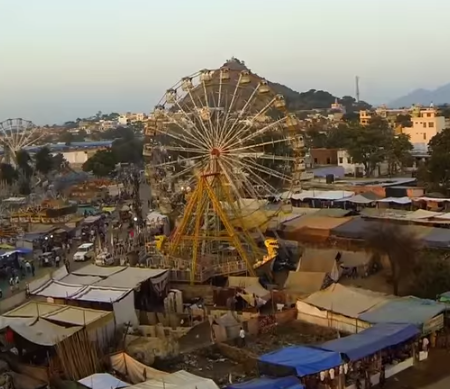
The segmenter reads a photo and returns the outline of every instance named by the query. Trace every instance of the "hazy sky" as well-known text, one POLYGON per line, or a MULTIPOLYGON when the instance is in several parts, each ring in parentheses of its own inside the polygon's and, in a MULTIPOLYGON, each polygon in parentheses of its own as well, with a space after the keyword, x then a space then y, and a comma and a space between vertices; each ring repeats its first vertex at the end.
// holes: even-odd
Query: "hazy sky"
POLYGON ((324 89, 338 95, 354 94, 354 76, 359 75, 361 79, 361 97, 372 103, 386 102, 417 87, 433 88, 450 81, 450 56, 447 49, 450 32, 450 0, 310 0, 9 0, 0 0, 0 121, 10 117, 22 117, 40 124, 58 122, 90 115, 96 112, 126 111, 149 112, 166 90, 182 77, 203 68, 217 68, 232 56, 245 60, 250 69, 270 80, 283 83, 296 90, 324 89))

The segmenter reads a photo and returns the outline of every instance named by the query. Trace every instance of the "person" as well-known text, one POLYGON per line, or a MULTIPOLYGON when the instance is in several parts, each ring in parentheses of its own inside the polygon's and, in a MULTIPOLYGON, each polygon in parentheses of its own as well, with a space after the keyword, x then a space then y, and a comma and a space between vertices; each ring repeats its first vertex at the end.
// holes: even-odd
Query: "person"
POLYGON ((14 277, 12 274, 9 280, 9 282, 11 293, 14 289, 14 277))
POLYGON ((422 341, 422 351, 426 352, 428 351, 429 343, 430 343, 427 337, 424 337, 422 341))
POLYGON ((385 373, 385 367, 386 366, 382 365, 380 373, 379 382, 380 389, 381 387, 382 389, 385 385, 386 378, 385 373))
POLYGON ((25 266, 27 274, 30 274, 31 272, 31 265, 29 261, 26 261, 25 266))
POLYGON ((35 267, 33 261, 31 264, 31 271, 33 278, 35 275, 35 267))
POLYGON ((14 283, 18 288, 19 282, 20 284, 20 279, 18 273, 15 277, 14 283))
POLYGON ((239 335, 241 346, 242 347, 244 347, 246 344, 246 338, 245 340, 246 335, 244 330, 241 326, 240 328, 239 335))
POLYGON ((58 253, 55 258, 55 263, 56 267, 59 267, 60 265, 60 261, 61 259, 58 253))

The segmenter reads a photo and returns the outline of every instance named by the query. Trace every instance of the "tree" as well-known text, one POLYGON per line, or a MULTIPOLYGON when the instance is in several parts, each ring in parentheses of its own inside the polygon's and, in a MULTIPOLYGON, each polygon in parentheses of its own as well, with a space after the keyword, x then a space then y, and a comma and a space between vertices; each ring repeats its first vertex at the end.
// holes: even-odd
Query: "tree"
POLYGON ((440 252, 427 250, 422 252, 413 271, 413 277, 409 293, 421 298, 435 299, 440 294, 450 290, 450 264, 448 255, 444 255, 440 252))
POLYGON ((389 175, 393 175, 406 166, 411 164, 412 160, 411 151, 413 150, 413 146, 409 139, 409 135, 403 134, 390 137, 390 140, 387 145, 386 150, 387 161, 389 165, 389 175))
POLYGON ((102 177, 107 176, 115 169, 116 161, 114 153, 110 148, 106 150, 101 150, 97 151, 94 155, 85 162, 82 167, 83 171, 92 172, 95 176, 102 177))
POLYGON ((366 242, 367 248, 372 251, 381 256, 386 256, 389 262, 391 268, 393 291, 393 295, 398 295, 401 281, 404 282, 411 278, 417 262, 417 256, 420 250, 419 240, 403 226, 395 224, 379 224, 370 230, 366 242))
POLYGON ((65 131, 60 135, 59 140, 60 142, 64 142, 66 145, 70 145, 74 140, 74 136, 71 132, 65 131))
POLYGON ((47 175, 54 168, 53 157, 48 147, 43 147, 34 155, 35 165, 36 171, 37 171, 45 175, 47 175))
POLYGON ((17 165, 17 169, 25 178, 29 178, 31 177, 33 173, 33 169, 31 165, 32 160, 29 154, 26 150, 22 149, 17 152, 16 157, 17 165))
POLYGON ((52 163, 53 169, 57 170, 58 171, 64 171, 69 168, 69 163, 61 153, 57 153, 59 154, 54 155, 52 159, 52 163))
POLYGON ((366 126, 363 126, 359 124, 351 124, 348 132, 347 151, 348 153, 355 163, 363 164, 366 176, 370 177, 372 175, 379 163, 383 162, 385 155, 385 148, 387 147, 388 139, 388 131, 392 131, 388 127, 377 122, 373 122, 366 126))
POLYGON ((411 115, 407 114, 400 114, 396 116, 395 124, 401 126, 402 128, 407 127, 412 127, 411 115))
POLYGON ((347 130, 342 129, 342 133, 336 138, 339 140, 346 138, 347 150, 354 162, 362 164, 365 170, 366 176, 371 176, 379 164, 384 161, 389 163, 391 175, 406 164, 410 159, 410 153, 413 147, 406 135, 400 135, 396 136, 388 124, 384 119, 376 117, 371 120, 365 127, 357 123, 350 123, 347 130))
POLYGON ((450 188, 450 129, 445 129, 433 137, 428 144, 428 150, 430 157, 428 162, 421 171, 421 180, 425 181, 428 189, 440 192, 446 195, 450 188))
POLYGON ((18 177, 17 172, 11 164, 4 163, 0 163, 0 176, 1 180, 6 181, 8 185, 11 185, 16 181, 18 177))

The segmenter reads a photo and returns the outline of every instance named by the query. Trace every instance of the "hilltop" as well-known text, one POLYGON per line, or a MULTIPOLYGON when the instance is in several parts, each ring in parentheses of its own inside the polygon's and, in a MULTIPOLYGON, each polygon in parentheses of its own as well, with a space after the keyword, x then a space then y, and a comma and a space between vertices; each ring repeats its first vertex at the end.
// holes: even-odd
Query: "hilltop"
POLYGON ((432 103, 436 105, 442 105, 450 103, 450 83, 442 86, 434 90, 421 89, 417 89, 404 96, 398 98, 389 103, 389 107, 395 108, 408 107, 412 105, 420 105, 427 106, 432 103))
MULTIPOLYGON (((364 102, 356 103, 356 100, 350 96, 337 97, 326 91, 312 89, 306 92, 298 92, 285 85, 269 80, 266 81, 275 93, 283 95, 286 101, 289 111, 302 111, 316 109, 329 109, 336 100, 346 107, 347 112, 351 112, 370 108, 370 105, 364 102)), ((230 69, 231 77, 237 77, 240 71, 246 70, 252 73, 251 82, 256 88, 257 83, 264 78, 251 70, 246 66, 245 62, 236 58, 233 58, 221 65, 230 69)), ((190 98, 186 98, 182 104, 190 104, 190 98)), ((217 73, 213 75, 213 79, 220 77, 217 73)), ((200 95, 202 91, 200 87, 197 91, 200 95)), ((242 95, 243 100, 250 96, 242 95)))

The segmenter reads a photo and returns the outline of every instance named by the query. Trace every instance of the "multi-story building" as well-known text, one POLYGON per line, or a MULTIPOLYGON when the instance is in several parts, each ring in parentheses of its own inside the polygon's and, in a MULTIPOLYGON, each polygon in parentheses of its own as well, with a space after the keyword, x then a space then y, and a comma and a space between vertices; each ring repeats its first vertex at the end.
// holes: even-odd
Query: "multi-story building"
POLYGON ((410 142, 414 145, 428 145, 430 139, 446 128, 446 121, 445 117, 439 115, 437 108, 432 107, 424 108, 416 107, 412 112, 412 119, 411 117, 412 127, 403 127, 401 130, 402 133, 408 135, 410 138, 410 142))

